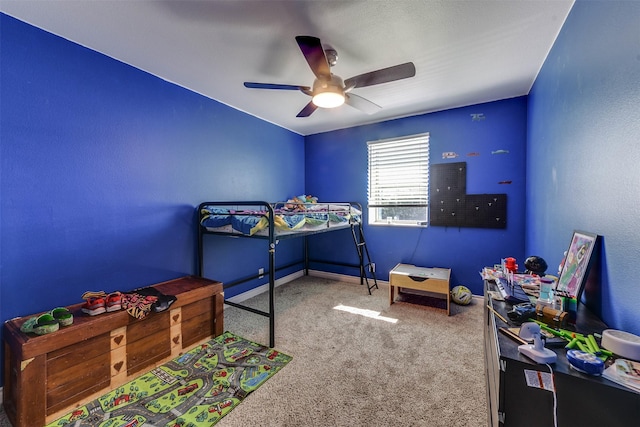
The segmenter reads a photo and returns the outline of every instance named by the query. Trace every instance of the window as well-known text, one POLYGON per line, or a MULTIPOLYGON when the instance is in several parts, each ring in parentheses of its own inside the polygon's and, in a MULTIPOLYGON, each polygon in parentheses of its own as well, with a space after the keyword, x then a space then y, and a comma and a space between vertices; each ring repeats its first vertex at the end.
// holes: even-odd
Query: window
POLYGON ((405 137, 368 142, 368 196, 369 224, 420 225, 426 225, 428 212, 429 160, 429 133, 424 133, 405 137))

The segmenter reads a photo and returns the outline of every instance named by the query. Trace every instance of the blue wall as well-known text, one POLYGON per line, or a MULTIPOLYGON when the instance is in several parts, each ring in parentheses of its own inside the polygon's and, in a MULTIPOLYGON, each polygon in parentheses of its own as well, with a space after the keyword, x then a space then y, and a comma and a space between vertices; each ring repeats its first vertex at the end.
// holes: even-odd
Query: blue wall
MULTIPOLYGON (((367 141, 430 132, 431 164, 463 161, 467 163, 467 194, 507 193, 507 229, 493 229, 429 227, 365 226, 365 236, 379 279, 388 280, 388 272, 399 262, 424 266, 447 267, 452 269, 451 285, 464 284, 479 296, 483 293, 480 272, 483 266, 499 263, 501 258, 513 256, 523 261, 524 253, 525 203, 526 97, 511 99, 406 118, 309 136, 306 139, 306 191, 322 200, 344 200, 357 201, 366 207, 367 195, 367 141), (442 152, 455 152, 460 156, 453 159, 442 159, 442 152), (473 114, 483 114, 484 120, 472 120, 473 114), (497 150, 508 150, 509 154, 490 154, 497 150), (509 179, 511 184, 498 184, 509 179), (467 156, 477 152, 480 156, 467 156)), ((320 259, 344 260, 351 256, 353 262, 358 261, 352 244, 336 245, 331 236, 323 235, 315 238, 311 246, 320 259)), ((358 274, 343 268, 334 268, 333 271, 348 274, 358 274)))
MULTIPOLYGON (((1 55, 0 68, 0 159, 1 163, 0 192, 0 321, 82 301, 81 294, 87 290, 126 290, 195 273, 196 233, 195 207, 202 201, 252 199, 281 200, 303 192, 304 140, 301 136, 255 118, 2 14, 0 14, 1 55), (293 168, 272 167, 277 164, 297 165, 293 168)), ((218 238, 208 253, 206 276, 225 281, 244 277, 261 267, 267 267, 267 248, 245 240, 218 238), (230 250, 241 250, 244 257, 231 259, 223 255, 230 250)), ((279 244, 279 263, 287 262, 292 245, 279 244)))
MULTIPOLYGON (((476 294, 482 293, 478 270, 506 256, 542 255, 554 271, 575 228, 603 234, 601 284, 597 298, 588 301, 609 325, 639 334, 637 279, 640 269, 635 256, 640 240, 640 220, 636 211, 640 203, 640 150, 638 146, 640 102, 640 2, 576 2, 529 96, 309 136, 304 138, 20 22, 0 13, 0 244, 0 321, 77 302, 85 289, 126 290, 195 272, 195 205, 209 199, 256 199, 279 200, 305 192, 325 200, 353 200, 366 206, 367 176, 366 141, 430 131, 432 163, 467 161, 469 193, 508 193, 507 230, 365 226, 367 241, 380 278, 386 280, 390 269, 398 262, 452 267, 452 284, 464 283, 476 294), (458 152, 458 159, 441 159, 444 151, 458 152), (273 168, 275 164, 296 164, 296 168, 273 168), (510 150, 508 155, 490 155, 497 149, 510 150), (472 121, 471 114, 484 114, 484 120, 472 121)), ((251 241, 208 237, 205 276, 227 281, 244 277, 267 265, 265 250, 251 241)), ((310 243, 318 258, 355 262, 355 251, 348 231, 342 236, 317 235, 310 243)), ((278 265, 298 258, 300 242, 295 239, 278 244, 278 265)), ((258 284, 254 282, 226 293, 228 297, 258 284)), ((337 267, 329 271, 355 275, 353 270, 337 267)))
POLYGON ((640 245, 640 149, 638 142, 640 127, 640 1, 579 1, 575 4, 529 95, 527 170, 527 218, 526 241, 527 253, 538 253, 557 266, 575 228, 602 235, 600 287, 584 300, 610 326, 640 335, 640 305, 638 252, 640 245))

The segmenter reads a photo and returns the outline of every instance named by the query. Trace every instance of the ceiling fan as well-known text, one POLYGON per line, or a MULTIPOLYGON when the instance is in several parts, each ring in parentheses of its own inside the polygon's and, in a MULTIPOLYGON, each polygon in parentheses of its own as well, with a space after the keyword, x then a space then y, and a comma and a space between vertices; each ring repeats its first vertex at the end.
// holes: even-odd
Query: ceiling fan
POLYGON ((319 38, 311 36, 296 36, 296 40, 305 58, 316 77, 312 87, 307 86, 248 82, 243 83, 245 87, 257 89, 298 90, 313 98, 296 116, 298 117, 309 117, 318 107, 327 108, 335 108, 345 103, 368 114, 372 114, 381 109, 382 107, 358 95, 351 93, 353 89, 395 81, 415 76, 415 65, 410 62, 362 74, 343 80, 338 76, 331 73, 330 68, 336 64, 338 55, 336 51, 330 48, 324 49, 319 38))

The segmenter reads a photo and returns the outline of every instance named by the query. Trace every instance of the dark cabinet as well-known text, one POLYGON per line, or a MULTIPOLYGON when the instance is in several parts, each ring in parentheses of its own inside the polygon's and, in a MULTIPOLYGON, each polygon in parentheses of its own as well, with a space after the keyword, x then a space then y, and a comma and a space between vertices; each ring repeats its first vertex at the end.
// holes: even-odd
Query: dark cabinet
MULTIPOLYGON (((564 347, 551 347, 558 355, 556 363, 550 365, 538 364, 517 352, 518 343, 498 331, 498 327, 515 327, 505 323, 491 311, 489 306, 505 319, 512 305, 506 302, 493 300, 486 290, 495 290, 493 282, 485 282, 485 303, 484 326, 485 358, 489 426, 518 427, 547 427, 556 425, 560 427, 586 426, 628 427, 640 425, 640 394, 601 377, 583 374, 571 368, 566 358, 564 347), (558 422, 554 425, 554 411, 558 422)), ((607 327, 579 303, 575 329, 583 333, 600 333, 607 327)))

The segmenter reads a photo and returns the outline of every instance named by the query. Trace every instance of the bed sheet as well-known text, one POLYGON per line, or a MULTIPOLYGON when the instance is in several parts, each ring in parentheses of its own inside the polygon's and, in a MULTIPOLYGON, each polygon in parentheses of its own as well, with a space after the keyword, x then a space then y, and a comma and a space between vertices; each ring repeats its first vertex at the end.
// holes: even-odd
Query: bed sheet
MULTIPOLYGON (((335 203, 327 204, 320 203, 308 204, 297 204, 293 206, 289 203, 276 203, 274 210, 274 223, 276 235, 292 234, 348 227, 353 223, 359 223, 362 218, 362 212, 349 203, 339 204, 335 203)), ((200 213, 200 224, 209 231, 235 234, 268 236, 268 211, 235 210, 217 206, 204 206, 200 213)))

